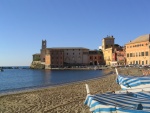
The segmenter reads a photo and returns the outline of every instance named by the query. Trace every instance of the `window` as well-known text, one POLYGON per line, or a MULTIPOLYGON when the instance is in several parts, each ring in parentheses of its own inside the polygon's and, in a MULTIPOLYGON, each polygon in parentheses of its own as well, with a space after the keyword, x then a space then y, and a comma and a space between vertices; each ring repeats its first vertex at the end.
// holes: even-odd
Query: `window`
POLYGON ((141 52, 141 56, 144 56, 144 52, 141 52))
POLYGON ((146 51, 145 54, 145 56, 148 56, 148 51, 146 51))
POLYGON ((129 57, 129 53, 127 53, 127 57, 129 57))
POLYGON ((138 57, 138 53, 136 53, 136 57, 138 57))
POLYGON ((130 53, 130 57, 132 57, 132 53, 130 53))

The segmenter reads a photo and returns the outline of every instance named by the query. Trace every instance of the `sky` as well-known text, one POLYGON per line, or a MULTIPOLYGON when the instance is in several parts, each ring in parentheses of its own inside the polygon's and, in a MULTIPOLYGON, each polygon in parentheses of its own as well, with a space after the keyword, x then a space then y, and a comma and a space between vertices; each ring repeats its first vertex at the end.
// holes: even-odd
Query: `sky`
POLYGON ((102 44, 102 39, 109 35, 109 36, 113 35, 115 39, 115 43, 123 46, 130 41, 142 35, 149 34, 150 32, 150 7, 149 9, 150 0, 0 0, 0 66, 30 66, 32 59, 32 55, 36 53, 40 53, 41 45, 43 40, 47 40, 47 48, 56 47, 83 47, 87 48, 91 50, 96 49, 102 44))

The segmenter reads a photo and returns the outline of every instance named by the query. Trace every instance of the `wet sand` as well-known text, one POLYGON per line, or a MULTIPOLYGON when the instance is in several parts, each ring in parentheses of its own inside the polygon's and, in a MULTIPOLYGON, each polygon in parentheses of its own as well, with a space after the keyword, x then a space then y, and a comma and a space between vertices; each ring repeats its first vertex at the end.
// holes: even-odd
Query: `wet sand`
MULTIPOLYGON (((111 72, 112 74, 105 76, 105 75, 101 78, 94 79, 90 80, 68 84, 55 87, 50 87, 39 89, 29 91, 17 92, 13 94, 10 94, 0 95, 0 113, 90 113, 89 108, 83 104, 86 97, 86 93, 85 84, 88 84, 90 89, 91 94, 102 93, 104 93, 110 91, 116 91, 120 90, 120 86, 116 83, 115 78, 116 80, 116 74, 114 69, 105 69, 104 71, 109 72, 107 73, 111 72)), ((128 75, 128 74, 135 75, 142 75, 142 71, 138 69, 126 68, 118 68, 118 72, 121 74, 128 75)))

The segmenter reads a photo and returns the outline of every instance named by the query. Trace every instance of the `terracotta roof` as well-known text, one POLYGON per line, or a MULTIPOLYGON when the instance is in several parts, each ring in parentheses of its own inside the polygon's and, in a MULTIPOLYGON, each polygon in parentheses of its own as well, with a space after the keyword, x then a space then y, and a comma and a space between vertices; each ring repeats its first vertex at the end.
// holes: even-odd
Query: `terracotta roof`
MULTIPOLYGON (((88 48, 79 47, 54 47, 50 48, 45 48, 48 49, 86 49, 88 48)), ((88 49, 88 50, 89 50, 90 49, 88 49)))
POLYGON ((146 34, 146 35, 139 36, 139 37, 128 43, 126 44, 136 43, 140 42, 149 41, 150 39, 150 34, 146 34))

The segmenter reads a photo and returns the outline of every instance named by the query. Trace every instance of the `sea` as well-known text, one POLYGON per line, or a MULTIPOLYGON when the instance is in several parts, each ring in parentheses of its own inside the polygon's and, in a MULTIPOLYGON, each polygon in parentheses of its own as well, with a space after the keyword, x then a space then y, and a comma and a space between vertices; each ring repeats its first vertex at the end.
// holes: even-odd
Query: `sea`
POLYGON ((23 67, 12 68, 10 69, 4 68, 4 71, 0 72, 0 93, 5 93, 9 92, 20 91, 37 88, 53 86, 60 85, 64 84, 69 83, 86 80, 96 78, 101 77, 106 74, 101 70, 42 70, 30 69, 30 68, 26 66, 25 68, 23 67))

